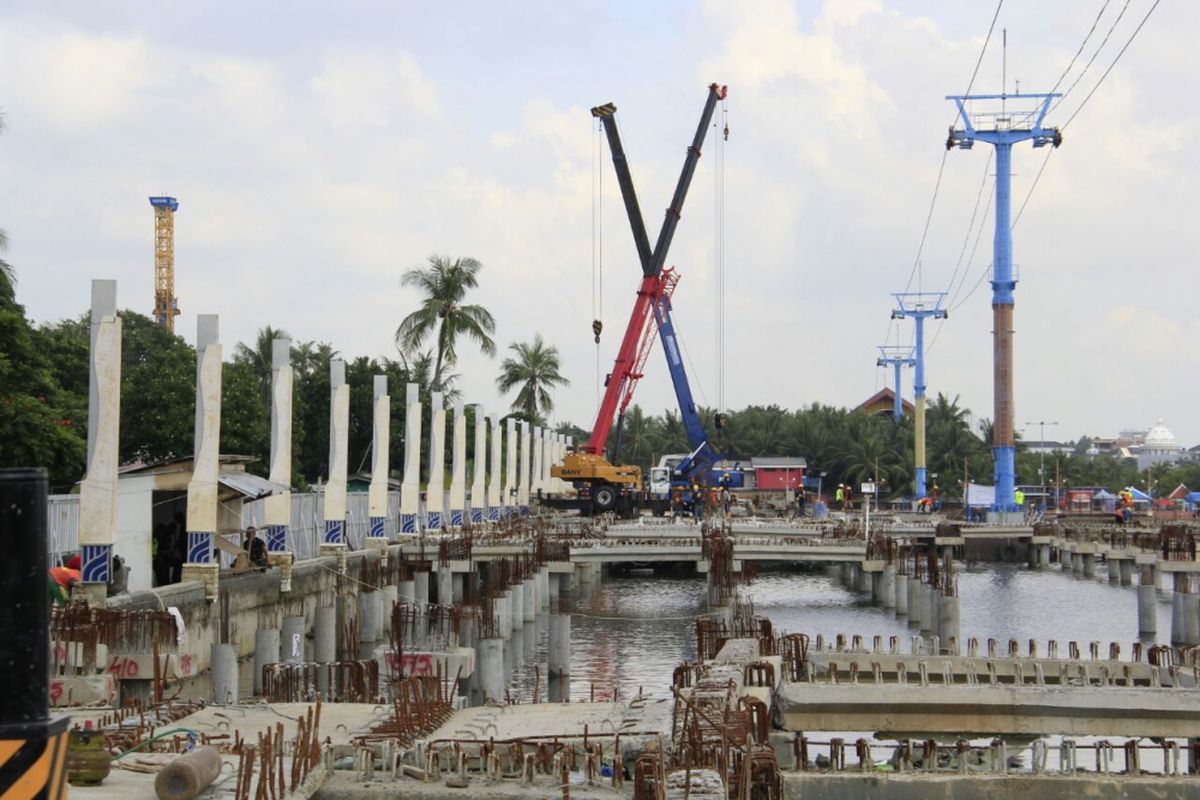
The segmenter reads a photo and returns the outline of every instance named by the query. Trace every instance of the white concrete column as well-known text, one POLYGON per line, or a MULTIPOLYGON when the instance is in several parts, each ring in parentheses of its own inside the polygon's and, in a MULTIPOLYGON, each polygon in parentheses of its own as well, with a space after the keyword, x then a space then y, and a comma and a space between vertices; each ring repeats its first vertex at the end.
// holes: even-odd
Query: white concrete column
POLYGON ((544 492, 546 488, 542 480, 543 447, 545 432, 541 426, 533 427, 532 442, 530 493, 530 497, 536 497, 539 492, 544 492))
POLYGON ((520 466, 517 503, 519 512, 523 517, 529 513, 531 465, 531 433, 529 421, 522 421, 520 426, 521 430, 520 453, 520 466))
POLYGON ((369 520, 370 518, 368 549, 372 547, 380 549, 386 560, 387 546, 386 520, 388 512, 388 478, 390 427, 390 400, 386 375, 375 375, 373 381, 373 428, 372 451, 372 473, 368 491, 369 520))
POLYGON ((333 553, 344 552, 347 546, 345 526, 347 513, 348 441, 349 417, 349 388, 345 378, 345 361, 333 358, 330 362, 330 376, 331 392, 328 473, 324 496, 324 535, 321 548, 322 553, 333 553))
POLYGON ((471 524, 476 525, 483 525, 486 516, 487 500, 485 494, 485 483, 487 460, 487 424, 485 410, 483 404, 474 404, 474 447, 472 473, 472 480, 469 503, 471 524))
POLYGON ((463 403, 459 401, 454 407, 451 477, 449 492, 449 526, 455 528, 461 528, 464 522, 464 513, 466 506, 466 420, 463 403))
POLYGON ((405 459, 400 501, 401 532, 405 534, 416 534, 420 532, 419 512, 420 476, 420 463, 422 431, 422 405, 419 398, 419 384, 409 382, 406 389, 405 459))
POLYGON ((440 530, 444 527, 445 491, 445 467, 444 463, 446 414, 443 403, 443 393, 433 392, 431 396, 431 417, 429 465, 429 476, 426 491, 426 525, 429 530, 440 530))
POLYGON ((219 342, 219 323, 217 315, 198 315, 197 352, 197 383, 193 473, 187 489, 187 559, 182 574, 183 580, 201 580, 205 585, 209 598, 217 597, 219 564, 213 551, 213 538, 217 530, 217 488, 219 473, 219 436, 220 432, 222 348, 219 342))
MULTIPOLYGON (((89 376, 90 386, 88 430, 89 442, 86 474, 80 486, 79 509, 79 540, 81 552, 83 588, 90 601, 102 606, 107 595, 107 582, 112 578, 112 560, 116 529, 117 501, 117 469, 119 458, 119 436, 122 320, 113 312, 97 320, 93 308, 94 334, 91 338, 89 376)), ((152 544, 120 553, 131 568, 130 590, 151 588, 152 562, 152 544), (136 585, 132 577, 140 572, 136 585)), ((115 281, 93 281, 93 297, 106 294, 105 288, 95 284, 111 284, 115 305, 115 281)))
POLYGON ((554 457, 555 442, 557 435, 548 429, 544 433, 543 444, 542 473, 542 487, 544 492, 548 494, 554 492, 554 482, 551 475, 551 468, 553 463, 554 457))
POLYGON ((488 519, 493 522, 499 521, 502 502, 502 441, 503 435, 498 414, 491 414, 488 419, 488 423, 491 435, 487 465, 487 499, 488 519))
POLYGON ((506 462, 504 480, 504 489, 502 501, 505 516, 511 516, 517 499, 517 420, 510 416, 507 421, 506 439, 505 443, 506 451, 506 462))
MULTIPOLYGON (((271 449, 269 471, 269 480, 285 487, 290 487, 292 478, 292 410, 294 373, 291 364, 291 339, 277 337, 272 343, 271 420, 271 449)), ((283 573, 281 587, 282 591, 290 591, 292 555, 288 548, 288 534, 291 518, 290 490, 286 489, 264 499, 264 524, 266 528, 268 557, 272 564, 279 565, 283 573)))

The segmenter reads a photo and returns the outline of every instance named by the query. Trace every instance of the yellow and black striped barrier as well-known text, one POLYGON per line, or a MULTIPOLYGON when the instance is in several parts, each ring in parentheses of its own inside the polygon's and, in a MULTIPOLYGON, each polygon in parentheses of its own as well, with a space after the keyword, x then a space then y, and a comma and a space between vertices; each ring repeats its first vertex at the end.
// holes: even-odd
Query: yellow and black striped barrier
POLYGON ((67 778, 68 718, 49 719, 49 600, 46 586, 48 573, 47 522, 48 496, 47 476, 44 469, 0 469, 0 553, 0 633, 0 662, 4 667, 0 672, 0 800, 65 800, 67 778))
POLYGON ((23 739, 0 739, 0 800, 65 800, 67 795, 66 786, 66 761, 68 742, 67 719, 61 719, 49 725, 60 729, 50 735, 23 739))

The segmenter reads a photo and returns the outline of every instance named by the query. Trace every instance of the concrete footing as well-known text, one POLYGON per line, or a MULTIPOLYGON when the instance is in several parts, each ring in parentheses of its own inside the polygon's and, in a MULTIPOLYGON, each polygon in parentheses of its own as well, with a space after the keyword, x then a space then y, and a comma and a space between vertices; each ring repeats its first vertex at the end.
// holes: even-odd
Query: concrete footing
POLYGON ((216 705, 226 705, 238 703, 238 664, 236 648, 230 644, 214 644, 211 648, 211 661, 213 700, 216 705))

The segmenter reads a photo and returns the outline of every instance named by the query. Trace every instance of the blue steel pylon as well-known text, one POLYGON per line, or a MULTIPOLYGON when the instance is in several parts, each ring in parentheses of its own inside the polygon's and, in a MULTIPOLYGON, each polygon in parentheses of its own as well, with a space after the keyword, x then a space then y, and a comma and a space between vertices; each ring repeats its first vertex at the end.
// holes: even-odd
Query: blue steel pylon
POLYGON ((903 416, 902 397, 901 369, 906 366, 913 367, 916 363, 913 357, 913 348, 897 346, 877 346, 881 356, 877 359, 877 366, 892 366, 894 370, 894 394, 893 417, 898 422, 903 416))
POLYGON ((918 501, 926 496, 925 413, 924 334, 924 322, 926 318, 948 318, 948 312, 940 307, 946 292, 905 292, 893 294, 898 306, 890 313, 893 319, 913 318, 915 325, 914 357, 915 361, 914 392, 914 462, 914 494, 918 501))
POLYGON ((1015 457, 1013 397, 1013 352, 1012 345, 1015 278, 1013 273, 1011 227, 1011 152, 1013 144, 1028 140, 1037 148, 1050 144, 1057 148, 1063 139, 1060 130, 1042 125, 1050 104, 1059 94, 1007 94, 946 96, 956 104, 963 127, 959 130, 952 126, 945 147, 970 149, 976 139, 994 145, 996 153, 995 197, 995 224, 992 287, 994 354, 994 426, 993 441, 995 492, 993 512, 1009 512, 1019 510, 1015 502, 1015 457), (1000 102, 1000 111, 969 114, 966 104, 971 101, 1000 102), (1020 111, 1008 110, 1010 100, 1023 107, 1020 111))

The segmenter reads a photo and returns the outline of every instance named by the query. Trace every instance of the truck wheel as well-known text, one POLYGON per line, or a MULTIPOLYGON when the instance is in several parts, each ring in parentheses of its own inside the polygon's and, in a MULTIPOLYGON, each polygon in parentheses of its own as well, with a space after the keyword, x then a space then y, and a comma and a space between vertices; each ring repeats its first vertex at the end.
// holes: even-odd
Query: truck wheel
POLYGON ((594 491, 593 496, 593 505, 596 511, 603 513, 610 511, 615 507, 617 499, 617 494, 615 488, 608 486, 601 486, 594 491))

